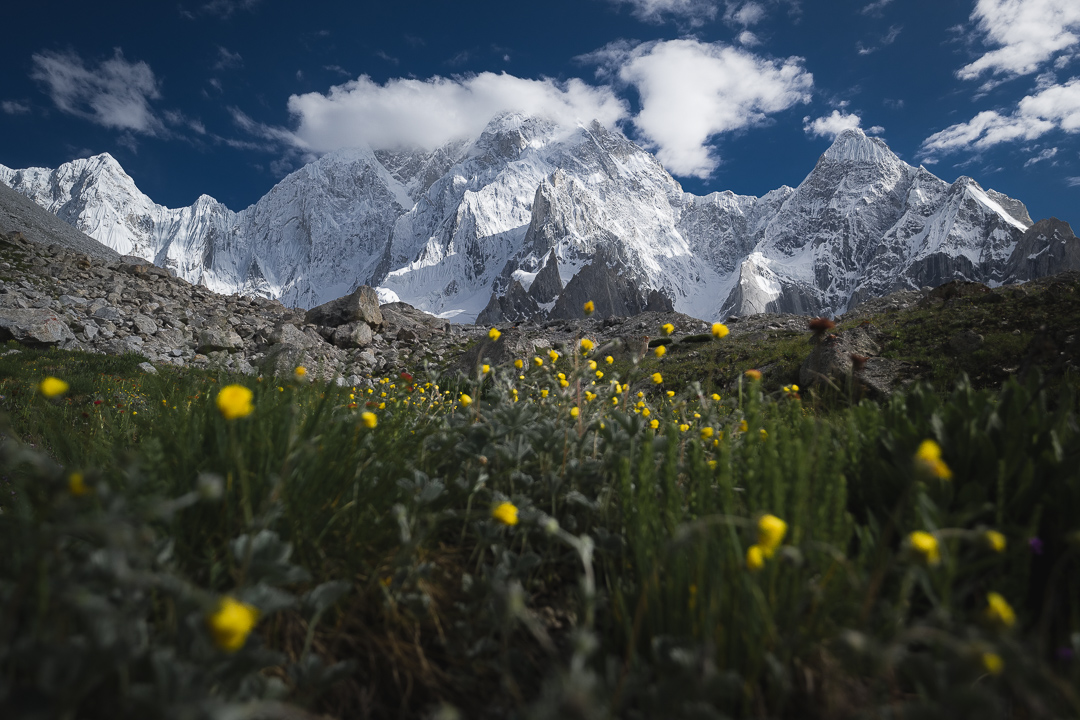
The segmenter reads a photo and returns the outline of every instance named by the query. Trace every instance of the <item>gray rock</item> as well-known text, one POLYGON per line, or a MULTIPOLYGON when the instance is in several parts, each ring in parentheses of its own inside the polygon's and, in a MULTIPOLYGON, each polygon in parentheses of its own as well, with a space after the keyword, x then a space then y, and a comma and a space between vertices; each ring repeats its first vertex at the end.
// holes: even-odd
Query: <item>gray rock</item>
POLYGON ((305 321, 317 325, 335 327, 356 321, 362 321, 375 328, 381 327, 384 321, 378 301, 378 296, 374 289, 368 286, 361 286, 351 294, 316 307, 308 311, 305 316, 305 321))
POLYGON ((269 335, 269 342, 274 345, 281 344, 295 345, 301 347, 313 347, 322 343, 321 337, 317 341, 291 323, 283 322, 276 325, 269 335))
POLYGON ((75 338, 73 333, 57 314, 50 310, 40 309, 16 309, 0 309, 0 340, 14 339, 21 343, 29 345, 56 345, 75 338))
POLYGON ((238 335, 234 331, 210 328, 200 331, 198 337, 197 348, 197 352, 202 353, 206 353, 218 350, 234 350, 243 347, 243 339, 238 335))
MULTIPOLYGON (((554 249, 549 254, 543 268, 537 273, 527 293, 538 305, 555 301, 564 288, 558 269, 558 263, 554 249)), ((478 319, 477 324, 483 324, 478 319)))
POLYGON ((147 335, 153 335, 158 332, 158 327, 154 320, 142 314, 136 314, 132 319, 133 324, 139 333, 147 335))
POLYGON ((86 298, 68 295, 60 295, 58 299, 61 304, 68 307, 82 307, 86 306, 88 302, 86 298))
POLYGON ((158 374, 157 370, 151 363, 147 362, 143 362, 138 365, 139 368, 145 372, 154 375, 158 374))
POLYGON ((836 383, 840 388, 846 388, 854 371, 853 354, 865 357, 876 356, 879 352, 876 329, 870 323, 836 335, 828 335, 816 339, 813 349, 800 368, 799 383, 805 388, 818 384, 836 383))
POLYGON ((335 346, 342 348, 354 348, 365 347, 372 342, 373 335, 370 326, 364 322, 351 322, 336 328, 333 334, 332 341, 335 346))
POLYGON ((118 308, 108 305, 102 305, 91 311, 94 318, 112 321, 116 321, 121 319, 122 315, 118 308))

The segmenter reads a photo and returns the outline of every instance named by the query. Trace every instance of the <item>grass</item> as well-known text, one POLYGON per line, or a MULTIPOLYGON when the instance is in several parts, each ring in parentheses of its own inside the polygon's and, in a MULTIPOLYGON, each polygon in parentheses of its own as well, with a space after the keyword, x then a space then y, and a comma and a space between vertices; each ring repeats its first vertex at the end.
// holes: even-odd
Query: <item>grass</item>
MULTIPOLYGON (((340 717, 600 718, 819 717, 1060 717, 1080 714, 1080 523, 1080 406, 1073 377, 1052 367, 993 387, 988 375, 969 383, 961 375, 979 359, 939 360, 933 351, 955 328, 990 311, 976 303, 876 318, 894 353, 918 363, 938 385, 918 385, 884 403, 819 404, 783 391, 809 348, 801 333, 668 343, 665 358, 610 364, 574 353, 542 366, 500 367, 484 377, 381 377, 368 389, 165 369, 156 377, 137 370, 140 358, 29 350, 0 357, 0 402, 9 422, 0 452, 0 706, 19 717, 264 717, 298 706, 340 717), (228 651, 207 628, 227 595, 258 611, 259 622, 240 650, 228 651), (253 390, 251 415, 227 421, 215 405, 220 388, 236 382, 253 390), (775 550, 758 529, 764 515, 782 518, 787 530, 775 550), (952 477, 917 459, 926 440, 933 441, 952 477), (46 375, 66 379, 68 392, 48 399, 36 388, 46 375), (916 530, 932 534, 937 559, 912 545, 916 530), (1017 618, 987 613, 998 592, 1017 618), (492 516, 506 502, 519 512, 512 526, 492 516), (742 375, 749 366, 767 369, 763 382, 742 375), (764 547, 760 570, 749 565, 754 547, 764 547)), ((986 324, 985 363, 1010 362, 1026 349, 1003 324, 1000 348, 986 324)), ((1044 305, 999 303, 983 322, 1009 322, 1044 305)))

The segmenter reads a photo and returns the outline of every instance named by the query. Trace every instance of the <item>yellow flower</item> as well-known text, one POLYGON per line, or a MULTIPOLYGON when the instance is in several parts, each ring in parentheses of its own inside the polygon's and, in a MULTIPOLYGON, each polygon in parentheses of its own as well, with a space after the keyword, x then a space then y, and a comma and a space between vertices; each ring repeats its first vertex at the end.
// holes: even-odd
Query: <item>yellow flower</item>
POLYGON ((79 472, 72 472, 68 478, 68 488, 71 495, 76 496, 81 496, 90 492, 90 490, 85 483, 85 480, 83 474, 79 472))
POLYGON ((564 378, 559 380, 559 383, 561 387, 565 388, 569 386, 569 381, 564 378))
POLYGON ((595 310, 595 306, 592 300, 586 301, 583 306, 583 309, 586 316, 590 316, 595 310))
POLYGON ((295 377, 299 379, 303 379, 307 374, 307 369, 303 366, 297 366, 294 370, 295 377))
POLYGON ((236 384, 232 384, 222 388, 216 398, 217 407, 225 419, 230 420, 246 417, 252 413, 254 409, 252 403, 253 395, 252 391, 244 386, 236 384))
POLYGON ((589 360, 588 363, 589 369, 593 371, 597 370, 597 364, 595 360, 589 360))
POLYGON ((921 443, 915 455, 917 465, 929 474, 942 480, 950 480, 953 472, 941 458, 941 448, 935 441, 928 439, 921 443))
POLYGON ((206 617, 206 622, 216 646, 227 652, 234 652, 243 647, 249 634, 257 622, 259 614, 258 610, 252 606, 240 602, 226 595, 220 602, 217 609, 206 617))
POLYGON ((644 417, 648 417, 651 413, 651 412, 648 408, 644 408, 641 412, 644 417))
POLYGON ((503 524, 512 526, 518 524, 518 508, 510 502, 504 502, 492 509, 492 517, 503 524))
POLYGON ((383 410, 381 409, 385 409, 385 402, 380 402, 378 406, 378 409, 383 410))
POLYGON ((748 430, 748 424, 746 420, 745 419, 740 421, 740 427, 739 425, 740 432, 747 432, 748 430))
POLYGON ((924 531, 916 531, 909 534, 908 541, 911 547, 921 558, 927 565, 936 565, 940 563, 940 550, 938 542, 935 536, 924 531))
POLYGON ((983 652, 981 655, 981 661, 983 666, 990 675, 996 676, 1002 674, 1004 667, 1004 661, 998 654, 990 652, 983 652))
POLYGON ((543 359, 537 356, 534 356, 533 361, 534 365, 537 367, 542 367, 544 363, 543 359))
POLYGON ((659 345, 654 349, 654 353, 657 358, 663 357, 666 352, 666 347, 663 345, 659 345))
POLYGON ((700 429, 700 436, 702 440, 706 440, 712 438, 715 432, 713 428, 707 426, 700 429))
POLYGON ((486 364, 483 364, 481 370, 482 368, 482 374, 487 375, 490 371, 490 365, 486 364))
POLYGON ((1001 533, 994 530, 989 530, 984 533, 984 538, 991 549, 995 552, 1000 553, 1004 551, 1006 547, 1006 537, 1001 533))
POLYGON ((987 596, 987 607, 985 611, 985 615, 988 621, 994 625, 1006 628, 1010 628, 1015 624, 1016 620, 1015 612, 1003 596, 995 592, 990 592, 987 596))
POLYGON ((711 398, 714 402, 718 402, 721 400, 721 396, 716 393, 711 394, 711 398))
POLYGON ((764 565, 765 555, 761 547, 757 545, 753 545, 746 551, 746 568, 752 572, 758 572, 764 565))
POLYGON ((652 380, 655 384, 659 384, 663 383, 663 378, 661 373, 657 372, 652 375, 652 380))
POLYGON ((473 400, 469 395, 462 393, 459 398, 459 402, 461 406, 467 408, 472 404, 473 400))
POLYGON ((69 384, 61 379, 49 376, 42 380, 39 384, 38 388, 42 395, 48 398, 56 397, 66 392, 69 388, 69 384))
POLYGON ((523 369, 524 365, 524 362, 520 359, 516 359, 514 362, 514 367, 519 370, 523 369))
POLYGON ((575 418, 579 417, 580 411, 578 407, 575 407, 571 408, 570 413, 571 417, 575 418))
POLYGON ((598 379, 602 379, 604 375, 605 374, 601 371, 597 370, 595 373, 595 375, 598 379))
POLYGON ((587 401, 591 401, 595 399, 597 396, 596 394, 590 391, 586 391, 585 396, 587 401))
POLYGON ((610 365, 614 363, 614 357, 609 355, 605 358, 605 362, 610 365))
POLYGON ((650 427, 653 429, 657 429, 659 426, 659 421, 656 419, 654 419, 650 421, 650 427))
POLYGON ((489 331, 488 336, 493 342, 498 340, 502 333, 496 328, 492 327, 489 331))
POLYGON ((619 398, 617 397, 612 397, 612 402, 613 406, 617 406, 619 402, 619 398))
POLYGON ((724 337, 729 334, 729 330, 726 325, 719 323, 714 323, 711 328, 711 331, 714 338, 719 339, 724 337))
POLYGON ((666 396, 670 398, 672 398, 675 396, 675 392, 673 390, 670 390, 666 391, 666 396))
POLYGON ((583 352, 586 353, 590 352, 594 347, 594 342, 587 338, 582 338, 580 341, 580 346, 583 352))
POLYGON ((759 519, 758 524, 758 545, 762 546, 762 551, 766 557, 771 557, 775 551, 780 545, 786 533, 788 527, 786 522, 774 515, 766 514, 759 519))
POLYGON ((691 427, 687 424, 683 423, 678 426, 680 432, 685 432, 691 427))
POLYGON ((662 331, 664 336, 670 336, 674 331, 674 325, 670 323, 666 323, 660 327, 662 331))
POLYGON ((759 370, 755 369, 751 369, 746 371, 745 371, 744 375, 753 381, 758 381, 762 379, 762 374, 759 370))
POLYGON ((556 350, 552 349, 547 353, 553 365, 557 361, 560 356, 556 350))
POLYGON ((373 413, 369 411, 364 411, 366 412, 361 413, 361 421, 367 428, 372 429, 376 427, 377 423, 377 416, 373 413))
POLYGON ((541 397, 543 398, 547 398, 549 394, 549 390, 547 389, 542 389, 541 392, 541 397))

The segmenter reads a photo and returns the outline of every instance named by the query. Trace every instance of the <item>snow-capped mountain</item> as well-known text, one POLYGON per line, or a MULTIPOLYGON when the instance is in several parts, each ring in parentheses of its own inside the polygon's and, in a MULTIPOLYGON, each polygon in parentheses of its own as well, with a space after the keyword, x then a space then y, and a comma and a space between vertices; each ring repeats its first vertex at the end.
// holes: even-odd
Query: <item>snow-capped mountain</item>
POLYGON ((863 298, 959 278, 996 284, 1073 267, 1080 255, 1066 223, 1036 232, 1023 204, 963 178, 949 184, 900 160, 883 142, 854 129, 841 134, 798 188, 783 187, 759 198, 724 192, 700 197, 685 193, 654 157, 619 133, 595 123, 567 129, 538 118, 506 113, 493 119, 480 137, 429 151, 349 149, 331 153, 287 176, 253 206, 236 213, 204 195, 189 208, 167 209, 150 201, 109 154, 70 162, 55 170, 0 168, 0 180, 118 252, 142 257, 219 292, 258 294, 307 308, 347 293, 362 284, 377 285, 383 299, 398 299, 455 321, 518 319, 524 314, 576 312, 567 303, 583 292, 616 297, 611 307, 638 309, 665 304, 703 319, 765 311, 838 313, 863 298), (1052 243, 1068 244, 1069 250, 1046 251, 1052 243), (585 266, 596 262, 609 266, 605 273, 585 266), (1015 252, 1042 259, 1021 263, 1015 252), (544 268, 543 282, 529 292, 544 268))

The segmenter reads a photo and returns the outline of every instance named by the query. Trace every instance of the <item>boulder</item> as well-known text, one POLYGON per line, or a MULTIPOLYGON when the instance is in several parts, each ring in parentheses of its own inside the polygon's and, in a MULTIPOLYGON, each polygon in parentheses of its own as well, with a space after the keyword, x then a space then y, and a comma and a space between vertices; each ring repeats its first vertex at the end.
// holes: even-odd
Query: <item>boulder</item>
POLYGON ((799 375, 799 384, 806 388, 819 383, 825 384, 829 381, 836 383, 841 387, 846 387, 854 369, 853 355, 865 357, 877 356, 880 350, 877 341, 877 332, 872 324, 867 323, 848 331, 814 338, 815 346, 800 368, 799 375))
POLYGON ((332 341, 335 346, 342 348, 356 348, 365 347, 371 343, 373 338, 373 334, 369 325, 364 322, 358 321, 339 326, 335 330, 332 337, 332 341))
POLYGON ((276 325, 269 335, 269 341, 272 345, 283 344, 293 345, 305 348, 315 347, 322 342, 321 337, 317 340, 295 326, 292 323, 282 322, 276 325))
POLYGON ((57 345, 66 341, 74 339, 74 335, 65 323, 53 311, 46 309, 33 309, 5 308, 0 310, 0 341, 13 339, 23 344, 41 346, 57 345))
POLYGON ((355 292, 311 309, 305 314, 305 321, 317 325, 336 327, 361 320, 374 328, 382 327, 384 320, 375 290, 368 286, 361 286, 355 292))
POLYGON ((238 334, 231 330, 208 328, 199 332, 197 344, 197 352, 203 354, 218 350, 226 350, 230 351, 239 349, 243 347, 243 340, 238 334))

